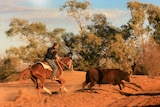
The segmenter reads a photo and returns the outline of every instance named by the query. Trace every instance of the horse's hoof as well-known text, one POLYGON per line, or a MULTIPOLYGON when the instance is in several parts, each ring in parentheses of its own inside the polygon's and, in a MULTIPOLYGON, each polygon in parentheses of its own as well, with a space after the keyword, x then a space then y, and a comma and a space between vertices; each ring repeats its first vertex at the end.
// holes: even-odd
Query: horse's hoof
POLYGON ((64 91, 67 92, 69 91, 64 87, 64 91))
POLYGON ((64 87, 62 88, 60 88, 59 91, 69 92, 68 91, 65 87, 64 87))

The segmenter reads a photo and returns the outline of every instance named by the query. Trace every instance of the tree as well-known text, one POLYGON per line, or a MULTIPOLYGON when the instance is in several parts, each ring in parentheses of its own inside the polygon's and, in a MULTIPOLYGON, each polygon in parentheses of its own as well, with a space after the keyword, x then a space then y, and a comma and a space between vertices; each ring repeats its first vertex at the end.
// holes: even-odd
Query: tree
POLYGON ((14 54, 23 60, 29 62, 27 61, 31 62, 30 61, 34 62, 35 59, 38 58, 42 59, 43 57, 46 46, 44 45, 45 43, 45 39, 44 39, 46 35, 46 26, 43 24, 39 22, 30 24, 27 20, 23 20, 18 18, 14 18, 13 20, 12 18, 10 25, 9 24, 10 28, 8 31, 6 31, 7 36, 10 37, 16 36, 22 41, 26 43, 26 46, 22 46, 19 48, 12 48, 6 51, 7 54, 10 55, 14 54))
POLYGON ((87 11, 88 7, 89 9, 90 3, 88 1, 80 2, 79 2, 76 0, 70 0, 66 2, 65 3, 60 9, 62 11, 66 10, 68 15, 74 18, 78 24, 78 25, 80 29, 80 31, 81 33, 85 31, 84 30, 85 21, 89 19, 89 15, 87 11))
POLYGON ((80 33, 81 37, 80 36, 80 41, 77 47, 79 47, 80 51, 79 51, 80 53, 78 54, 85 53, 84 50, 85 52, 84 42, 83 42, 85 38, 86 34, 84 33, 86 33, 85 28, 84 29, 87 20, 89 20, 89 15, 87 11, 87 10, 91 4, 87 1, 79 2, 76 0, 70 0, 66 2, 65 3, 60 9, 62 11, 66 11, 69 16, 73 17, 76 21, 80 29, 80 33))
POLYGON ((154 4, 149 4, 149 7, 147 11, 148 18, 149 24, 149 29, 151 32, 151 33, 153 36, 155 40, 159 45, 160 43, 160 8, 157 6, 152 5, 154 4))
POLYGON ((134 60, 137 56, 137 53, 138 55, 136 48, 135 50, 134 41, 131 39, 130 39, 127 41, 125 41, 122 37, 122 35, 118 34, 117 33, 115 41, 112 40, 110 47, 110 56, 112 59, 112 60, 116 61, 114 62, 119 64, 119 67, 118 68, 126 71, 126 69, 129 70, 127 69, 131 69, 131 65, 132 65, 134 60))
MULTIPOLYGON (((26 20, 23 20, 18 18, 14 18, 13 20, 12 18, 10 25, 10 29, 7 31, 6 32, 7 36, 11 37, 16 36, 22 41, 26 43, 26 45, 25 46, 21 46, 17 48, 16 47, 10 48, 10 49, 6 51, 7 55, 15 55, 21 59, 25 62, 34 62, 39 60, 43 60, 45 52, 46 52, 47 47, 52 45, 55 42, 59 43, 63 47, 64 47, 62 43, 61 44, 61 39, 60 34, 61 36, 64 32, 65 34, 65 29, 59 28, 56 29, 51 32, 47 30, 45 25, 39 22, 30 23, 26 20)), ((59 53, 65 54, 65 49, 62 48, 63 49, 59 50, 61 52, 59 53)))
POLYGON ((156 66, 159 61, 156 60, 159 58, 158 53, 159 49, 157 48, 157 44, 155 43, 159 43, 159 34, 160 26, 159 22, 160 18, 160 14, 159 16, 160 11, 159 7, 155 6, 151 4, 145 4, 137 2, 129 2, 128 4, 128 8, 130 8, 131 12, 131 16, 132 16, 131 20, 129 22, 130 31, 133 37, 134 35, 135 39, 135 43, 138 43, 134 46, 136 46, 139 52, 137 59, 135 62, 138 64, 139 64, 144 67, 148 71, 144 71, 148 73, 152 72, 154 74, 153 72, 156 71, 156 72, 158 71, 154 69, 158 66, 156 66), (152 42, 155 41, 151 39, 153 37, 155 40, 156 42, 152 42), (151 63, 152 65, 148 64, 151 63), (155 54, 156 52, 157 54, 155 54), (152 51, 154 52, 151 52, 152 51))
POLYGON ((160 65, 159 67, 160 59, 160 48, 159 43, 158 45, 152 36, 151 35, 148 41, 148 42, 143 45, 143 51, 142 55, 143 53, 143 58, 141 58, 142 62, 141 60, 143 66, 147 69, 146 70, 145 72, 150 76, 148 77, 152 77, 159 76, 160 74, 160 65))
POLYGON ((4 58, 0 61, 2 61, 2 65, 0 67, 0 81, 2 81, 6 79, 11 75, 13 75, 17 72, 17 68, 18 69, 21 62, 20 59, 14 56, 8 56, 4 58))
POLYGON ((110 42, 111 44, 111 40, 115 40, 115 34, 120 33, 120 29, 116 27, 111 25, 109 21, 108 23, 106 16, 102 14, 93 14, 93 17, 91 19, 92 23, 91 25, 87 25, 87 30, 92 33, 94 34, 102 40, 101 43, 102 44, 99 44, 97 52, 101 52, 102 53, 101 57, 105 57, 106 58, 108 56, 106 52, 107 50, 108 52, 109 47, 110 42))
POLYGON ((54 45, 52 44, 55 42, 61 44, 59 45, 65 48, 62 48, 57 52, 61 53, 62 57, 65 53, 66 55, 66 50, 64 44, 65 43, 61 43, 62 39, 61 40, 61 35, 65 33, 65 29, 59 28, 55 29, 52 31, 47 31, 46 26, 43 24, 39 22, 30 23, 26 20, 21 19, 17 18, 13 18, 15 19, 12 19, 10 24, 10 28, 6 33, 8 37, 16 37, 20 40, 26 43, 26 44, 19 47, 11 47, 10 49, 6 50, 7 58, 4 59, 2 65, 2 67, 0 67, 0 70, 3 71, 3 76, 1 76, 5 78, 11 75, 13 71, 15 72, 20 68, 16 66, 23 66, 24 63, 28 63, 32 64, 38 61, 42 61, 47 50, 48 46, 54 45))
POLYGON ((130 27, 132 30, 132 35, 136 36, 137 37, 141 37, 142 43, 143 43, 145 38, 147 38, 144 36, 150 36, 150 35, 154 36, 155 40, 157 40, 158 43, 159 38, 158 40, 159 36, 158 35, 160 34, 159 32, 160 26, 159 22, 160 18, 159 12, 160 14, 160 8, 152 4, 147 4, 136 2, 128 2, 128 8, 130 9, 132 18, 131 19, 129 22, 130 27))

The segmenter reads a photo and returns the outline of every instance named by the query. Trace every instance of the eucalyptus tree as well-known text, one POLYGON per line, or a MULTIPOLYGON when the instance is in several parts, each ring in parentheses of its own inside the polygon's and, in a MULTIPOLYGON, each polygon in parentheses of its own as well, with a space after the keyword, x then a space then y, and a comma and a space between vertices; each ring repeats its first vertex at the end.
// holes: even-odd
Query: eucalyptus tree
POLYGON ((42 58, 44 54, 45 45, 45 38, 44 40, 47 30, 45 25, 39 22, 34 23, 30 23, 26 20, 21 19, 17 18, 13 18, 11 21, 10 26, 9 24, 10 28, 6 33, 8 37, 15 37, 19 39, 21 41, 25 43, 25 45, 18 48, 14 47, 6 51, 7 55, 15 55, 25 61, 32 61, 37 58, 42 58))
POLYGON ((152 4, 149 4, 148 7, 149 7, 147 11, 148 19, 147 17, 150 26, 149 27, 150 32, 151 30, 151 33, 153 36, 155 40, 159 45, 160 43, 160 7, 156 6, 152 4))
POLYGON ((67 1, 62 7, 61 10, 66 10, 69 16, 73 17, 77 22, 80 29, 80 35, 76 35, 76 37, 68 37, 72 35, 66 35, 65 34, 64 39, 71 42, 65 42, 71 44, 67 46, 70 46, 75 55, 81 59, 76 62, 80 62, 82 64, 78 64, 82 66, 88 65, 93 66, 98 66, 99 60, 108 56, 108 53, 105 52, 108 51, 109 47, 109 43, 110 43, 112 39, 115 39, 115 34, 120 32, 120 29, 111 25, 107 20, 104 14, 95 14, 91 17, 90 18, 87 11, 88 7, 89 9, 90 3, 86 1, 82 2, 78 2, 77 0, 69 0, 71 1, 67 1), (87 20, 91 21, 92 23, 88 25, 87 24, 87 20), (69 38, 69 40, 66 39, 69 38))
POLYGON ((24 66, 24 62, 27 62, 27 64, 32 64, 38 61, 42 61, 46 52, 48 47, 53 45, 54 41, 55 42, 59 43, 62 48, 59 51, 60 55, 62 55, 66 54, 66 51, 64 43, 62 42, 61 35, 63 35, 65 33, 65 29, 59 28, 57 28, 52 31, 47 31, 46 26, 40 22, 36 22, 30 23, 26 20, 21 19, 17 18, 13 18, 10 23, 9 27, 11 27, 6 32, 7 37, 11 37, 10 38, 14 37, 19 40, 23 42, 25 44, 23 44, 18 47, 11 47, 10 49, 6 50, 6 57, 2 60, 3 62, 1 67, 0 65, 0 76, 3 78, 0 78, 0 79, 4 79, 7 78, 11 74, 15 73, 20 70, 25 69, 21 67, 27 67, 25 66, 24 66))
POLYGON ((160 30, 159 25, 160 25, 159 23, 160 17, 159 12, 160 14, 160 9, 159 7, 152 4, 148 4, 137 2, 128 2, 128 4, 127 5, 131 12, 131 15, 132 17, 129 22, 130 29, 132 30, 132 35, 137 36, 135 37, 141 36, 142 40, 144 40, 144 34, 146 35, 150 35, 154 36, 159 34, 159 28, 160 30))
POLYGON ((110 54, 110 57, 112 57, 112 60, 119 64, 119 68, 125 70, 126 72, 126 69, 131 69, 131 67, 135 58, 137 57, 137 54, 136 47, 134 46, 134 44, 135 46, 134 41, 133 39, 129 39, 126 41, 121 34, 116 34, 115 39, 116 40, 112 40, 110 45, 111 45, 109 50, 110 54))
POLYGON ((84 27, 85 27, 86 24, 89 19, 89 14, 88 10, 91 4, 87 1, 86 0, 81 2, 80 2, 76 0, 69 0, 67 1, 66 1, 62 7, 61 6, 60 10, 63 11, 67 12, 68 15, 76 20, 77 23, 79 28, 81 37, 81 42, 77 45, 79 45, 80 48, 81 46, 81 52, 85 51, 84 50, 84 44, 83 39, 84 41, 86 34, 85 36, 85 32, 86 32, 84 27))
MULTIPOLYGON (((128 2, 128 7, 131 11, 131 15, 132 17, 130 21, 129 22, 130 31, 133 37, 134 35, 135 39, 135 43, 138 43, 134 46, 136 46, 139 52, 139 55, 138 55, 136 60, 143 66, 147 68, 147 70, 153 69, 152 68, 152 66, 148 65, 148 60, 145 59, 148 59, 144 57, 150 57, 155 58, 154 56, 156 55, 154 54, 150 54, 152 53, 152 49, 157 49, 156 46, 157 45, 152 45, 150 46, 155 46, 155 48, 150 48, 149 45, 145 45, 148 44, 154 44, 156 43, 154 42, 150 43, 151 41, 151 37, 149 36, 153 36, 155 40, 159 45, 160 41, 159 37, 160 32, 160 17, 159 12, 160 14, 160 9, 159 7, 152 4, 146 4, 138 2, 128 2), (146 54, 146 49, 148 53, 148 54, 146 54), (149 55, 147 56, 145 55, 149 55)), ((154 63, 152 63, 153 65, 154 67, 154 63)), ((158 56, 158 53, 157 54, 158 56)))
POLYGON ((110 46, 112 40, 115 40, 115 35, 121 33, 121 29, 119 29, 119 28, 112 25, 111 22, 108 22, 106 16, 103 14, 93 14, 92 18, 91 16, 91 21, 92 23, 91 24, 86 26, 87 30, 97 36, 99 39, 96 40, 101 40, 100 43, 95 46, 94 47, 96 51, 95 53, 97 54, 94 54, 99 56, 99 59, 97 60, 100 60, 104 58, 106 59, 106 58, 110 57, 110 51, 109 53, 111 46, 110 48, 111 44, 110 46))
POLYGON ((160 8, 152 4, 146 4, 138 2, 128 2, 128 4, 127 5, 131 12, 131 16, 132 16, 129 22, 128 21, 128 26, 131 28, 128 30, 132 33, 130 34, 135 37, 137 41, 137 46, 139 46, 142 50, 142 46, 143 44, 149 36, 154 36, 154 37, 157 41, 158 43, 159 39, 158 40, 160 32, 159 34, 160 25, 159 23, 160 17, 159 12, 160 14, 160 8))
POLYGON ((81 33, 84 32, 85 29, 84 28, 85 25, 87 20, 89 19, 89 15, 88 11, 87 11, 89 7, 91 4, 87 1, 79 2, 76 0, 70 0, 66 1, 64 5, 59 9, 62 11, 66 11, 68 15, 74 18, 78 24, 81 33))
MULTIPOLYGON (((8 37, 15 37, 19 39, 21 41, 25 43, 26 44, 19 47, 13 47, 6 51, 7 55, 13 55, 20 58, 21 59, 26 62, 33 62, 36 60, 43 60, 44 56, 44 55, 46 51, 49 46, 53 45, 54 42, 58 42, 63 48, 63 44, 61 44, 61 36, 65 31, 64 29, 60 28, 55 29, 52 31, 47 31, 46 27, 47 26, 39 22, 36 22, 30 23, 26 20, 21 19, 17 18, 13 18, 15 19, 12 19, 10 24, 10 28, 6 33, 8 37)), ((63 49, 59 51, 61 51, 64 53, 65 53, 65 49, 63 49)))

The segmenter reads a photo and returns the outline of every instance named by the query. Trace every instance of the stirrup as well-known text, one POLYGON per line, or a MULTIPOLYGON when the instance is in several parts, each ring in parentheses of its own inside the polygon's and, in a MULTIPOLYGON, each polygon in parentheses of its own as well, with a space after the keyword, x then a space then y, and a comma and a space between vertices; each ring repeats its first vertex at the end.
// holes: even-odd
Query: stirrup
POLYGON ((54 81, 59 80, 59 78, 53 77, 51 77, 51 80, 53 81, 56 80, 54 81))

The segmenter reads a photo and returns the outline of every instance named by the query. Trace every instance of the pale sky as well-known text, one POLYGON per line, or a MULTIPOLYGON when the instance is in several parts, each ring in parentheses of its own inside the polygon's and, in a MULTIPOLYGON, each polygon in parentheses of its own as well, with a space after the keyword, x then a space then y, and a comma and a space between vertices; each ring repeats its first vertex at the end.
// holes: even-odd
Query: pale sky
MULTIPOLYGON (((46 25, 47 29, 50 31, 54 30, 56 28, 64 28, 69 32, 78 32, 77 24, 75 22, 72 18, 65 16, 63 12, 59 11, 59 8, 68 0, 4 0, 0 0, 0 8, 1 6, 0 13, 0 57, 4 55, 6 49, 8 49, 12 46, 18 46, 23 43, 14 38, 7 38, 5 34, 5 33, 9 28, 9 24, 12 18, 14 18, 14 17, 28 20, 30 22, 41 22, 46 25)), ((127 8, 126 3, 129 1, 136 1, 134 0, 87 0, 92 4, 91 6, 90 13, 101 13, 106 15, 108 21, 112 23, 113 25, 118 27, 119 26, 125 24, 129 21, 130 17, 130 12, 127 8)), ((144 3, 151 3, 157 6, 160 6, 160 0, 135 0, 144 3)), ((84 1, 82 0, 77 0, 80 1, 84 1)))

